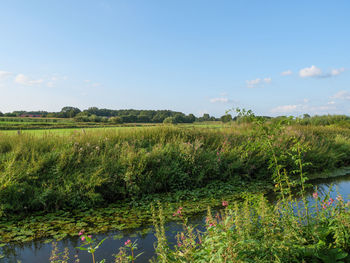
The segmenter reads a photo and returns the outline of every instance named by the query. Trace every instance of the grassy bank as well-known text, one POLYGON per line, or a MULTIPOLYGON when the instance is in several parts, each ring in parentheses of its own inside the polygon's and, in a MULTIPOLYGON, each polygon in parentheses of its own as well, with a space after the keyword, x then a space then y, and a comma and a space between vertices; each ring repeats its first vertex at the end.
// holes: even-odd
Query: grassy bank
MULTIPOLYGON (((294 125, 287 127, 282 132, 267 135, 260 130, 254 129, 249 125, 244 124, 221 129, 162 127, 144 128, 120 131, 116 130, 72 134, 68 136, 59 136, 48 134, 41 136, 9 134, 0 136, 0 206, 3 214, 10 214, 20 212, 71 210, 101 207, 128 199, 140 199, 150 194, 196 189, 216 180, 223 182, 233 180, 248 182, 259 180, 271 183, 273 179, 271 169, 273 156, 278 156, 279 165, 291 171, 298 169, 294 159, 296 142, 301 143, 306 150, 301 155, 303 163, 312 163, 304 168, 306 172, 313 174, 323 172, 350 165, 350 130, 343 128, 303 126, 294 125), (266 142, 266 136, 269 136, 270 147, 266 142)), ((292 180, 294 173, 289 173, 292 180)))

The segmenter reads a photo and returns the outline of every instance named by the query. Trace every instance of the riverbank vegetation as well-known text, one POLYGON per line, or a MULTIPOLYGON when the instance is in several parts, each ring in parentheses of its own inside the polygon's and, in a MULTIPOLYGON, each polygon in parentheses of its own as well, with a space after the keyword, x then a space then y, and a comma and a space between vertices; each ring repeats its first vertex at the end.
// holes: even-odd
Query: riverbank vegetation
MULTIPOLYGON (((87 214, 96 209, 103 209, 114 205, 127 204, 136 207, 144 207, 148 212, 150 203, 155 199, 174 203, 184 201, 200 201, 205 196, 212 200, 193 211, 203 210, 207 204, 214 205, 217 200, 233 192, 236 199, 243 190, 255 189, 267 192, 274 184, 276 160, 280 170, 297 171, 299 167, 294 158, 297 145, 302 145, 301 161, 306 164, 303 169, 310 177, 325 176, 336 169, 350 166, 350 130, 344 127, 291 124, 285 121, 279 122, 254 121, 251 115, 239 116, 244 122, 214 129, 194 127, 161 126, 137 129, 76 132, 63 136, 52 134, 3 134, 0 138, 0 205, 2 230, 7 240, 29 240, 46 236, 34 231, 22 234, 13 231, 13 222, 22 222, 22 230, 29 224, 35 229, 28 216, 39 213, 42 221, 48 222, 55 221, 62 213, 67 218, 80 213, 87 214)), ((62 237, 76 234, 77 228, 68 222, 62 237)), ((292 184, 297 184, 298 178, 294 173, 289 173, 289 178, 292 184)), ((100 231, 111 229, 106 227, 102 229, 91 224, 100 231)), ((102 218, 103 212, 95 217, 102 218)), ((120 213, 115 218, 123 218, 120 213)), ((124 227, 128 225, 123 221, 124 227)))
MULTIPOLYGON (((334 242, 323 244, 320 231, 338 231, 333 229, 326 214, 319 214, 329 225, 323 230, 323 221, 314 221, 314 216, 308 209, 308 203, 303 196, 303 208, 295 215, 295 210, 290 204, 296 201, 291 189, 300 188, 304 197, 307 189, 305 173, 310 178, 317 178, 320 173, 323 177, 336 169, 350 167, 350 130, 342 125, 307 125, 291 122, 287 119, 270 121, 247 112, 238 111, 239 122, 224 127, 213 129, 194 127, 161 126, 137 129, 78 132, 63 136, 52 134, 3 134, 0 138, 0 172, 1 242, 15 241, 20 242, 46 237, 51 237, 58 240, 67 236, 75 236, 83 228, 91 233, 141 226, 152 222, 158 232, 157 254, 159 262, 165 257, 179 260, 174 262, 187 262, 189 256, 193 261, 204 256, 201 260, 218 257, 224 259, 230 255, 244 261, 239 251, 253 249, 257 254, 250 259, 264 261, 260 256, 265 255, 266 262, 274 257, 282 258, 289 253, 296 259, 300 256, 302 246, 321 250, 334 248, 333 253, 347 254, 347 231, 342 238, 346 241, 339 241, 337 234, 334 242), (163 222, 169 219, 178 205, 186 209, 176 211, 177 217, 184 210, 189 214, 205 210, 206 206, 216 206, 219 200, 225 200, 224 206, 230 206, 215 218, 208 214, 209 227, 205 233, 197 236, 188 225, 180 236, 194 239, 187 244, 178 243, 178 248, 170 250, 161 231, 163 222), (227 247, 217 244, 218 248, 198 246, 193 243, 199 241, 210 246, 212 238, 219 240, 222 235, 230 238, 227 247), (268 204, 265 198, 256 194, 270 192, 273 188, 281 196, 277 204, 268 204), (156 199, 164 204, 160 212, 160 226, 153 211, 153 220, 149 207, 156 199), (266 224, 263 215, 269 218, 271 231, 256 230, 266 224), (302 229, 298 232, 305 239, 299 239, 291 234, 297 226, 302 229), (252 221, 240 230, 238 220, 252 221), (293 244, 300 244, 298 252, 289 246, 293 244), (265 241, 265 232, 273 237, 265 241), (222 251, 217 256, 209 251, 222 251), (288 235, 294 243, 283 239, 288 235), (220 231, 209 230, 217 226, 220 231), (258 247, 266 241, 268 246, 258 247), (290 228, 285 227, 288 221, 290 228)), ((342 208, 332 210, 327 214, 343 218, 348 211, 344 204, 342 208)), ((316 209, 318 213, 321 208, 334 209, 324 199, 316 209)), ((340 228, 348 224, 345 219, 340 228)))
MULTIPOLYGON (((328 194, 322 196, 316 189, 311 200, 306 196, 306 172, 313 163, 305 161, 312 148, 310 141, 294 137, 289 148, 285 148, 281 153, 277 151, 281 146, 275 147, 274 135, 280 136, 286 132, 278 126, 272 127, 267 127, 258 120, 258 125, 253 127, 264 135, 258 145, 266 145, 265 151, 272 153, 267 160, 276 195, 280 196, 273 203, 269 202, 263 194, 249 195, 238 201, 222 201, 223 209, 213 214, 209 207, 205 223, 205 229, 201 231, 187 223, 186 210, 182 206, 175 210, 173 216, 183 221, 183 231, 177 234, 177 244, 170 244, 166 235, 164 226, 165 222, 162 205, 158 202, 158 210, 152 207, 153 225, 156 231, 155 256, 152 262, 350 262, 350 219, 349 202, 345 202, 342 196, 338 195, 336 199, 331 198, 328 194), (287 159, 293 160, 293 164, 286 163, 287 159), (299 189, 299 194, 292 190, 299 189)), ((129 240, 121 247, 115 258, 115 262, 134 262, 135 258, 136 243, 129 240)), ((88 251, 91 255, 95 263, 93 244, 92 236, 86 244, 85 236, 81 236, 81 241, 92 248, 88 251)))
MULTIPOLYGON (((219 130, 201 129, 185 129, 173 127, 159 127, 135 129, 124 131, 105 131, 73 134, 67 136, 44 135, 39 137, 26 134, 0 136, 0 173, 0 205, 2 213, 7 214, 22 212, 49 211, 94 208, 128 199, 138 199, 151 194, 196 189, 216 180, 223 182, 231 180, 248 182, 261 181, 272 183, 270 160, 273 154, 279 157, 279 162, 286 170, 295 170, 294 160, 290 157, 296 141, 309 148, 302 156, 303 162, 312 164, 304 168, 307 173, 312 174, 350 165, 350 130, 343 128, 291 125, 277 135, 269 135, 271 145, 267 144, 263 130, 254 130, 251 125, 245 124, 219 130)), ((272 126, 265 125, 264 130, 272 126)))

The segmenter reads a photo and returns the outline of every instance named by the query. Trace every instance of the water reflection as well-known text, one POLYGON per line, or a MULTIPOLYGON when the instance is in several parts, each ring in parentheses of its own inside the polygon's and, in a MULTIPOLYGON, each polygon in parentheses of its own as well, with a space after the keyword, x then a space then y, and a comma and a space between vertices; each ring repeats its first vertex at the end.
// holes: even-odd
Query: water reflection
MULTIPOLYGON (((154 255, 154 243, 156 239, 154 235, 154 228, 143 228, 121 231, 112 231, 105 234, 96 235, 96 238, 101 239, 108 237, 96 254, 98 261, 104 258, 109 262, 114 262, 113 254, 119 253, 119 248, 123 245, 125 241, 129 239, 133 240, 137 239, 138 247, 138 252, 143 252, 142 256, 135 261, 138 263, 148 262, 154 255)), ((9 263, 16 263, 20 261, 24 263, 28 263, 49 262, 50 255, 52 248, 51 243, 46 243, 42 240, 23 244, 9 244, 1 248, 1 254, 6 256, 0 262, 9 263)), ((344 199, 348 199, 350 194, 350 175, 345 176, 325 179, 320 179, 309 182, 315 187, 307 189, 308 201, 313 202, 312 194, 316 187, 319 194, 327 195, 331 189, 330 196, 335 199, 338 194, 342 195, 344 199)), ((75 248, 80 245, 79 238, 67 238, 57 243, 61 252, 65 247, 69 248, 70 256, 72 259, 76 253, 79 256, 80 262, 91 262, 90 255, 84 251, 79 251, 75 248)), ((182 230, 182 226, 176 222, 171 222, 166 225, 166 233, 171 243, 175 244, 175 234, 182 230)), ((191 224, 199 225, 199 229, 203 229, 205 214, 199 214, 191 218, 191 224)), ((70 262, 74 262, 73 258, 70 262)), ((269 197, 272 198, 273 194, 269 197)))

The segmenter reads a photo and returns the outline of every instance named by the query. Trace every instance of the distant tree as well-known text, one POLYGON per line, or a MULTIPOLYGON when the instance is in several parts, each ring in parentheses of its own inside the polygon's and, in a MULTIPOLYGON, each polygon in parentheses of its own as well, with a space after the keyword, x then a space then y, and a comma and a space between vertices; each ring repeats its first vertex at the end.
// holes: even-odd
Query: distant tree
POLYGON ((186 117, 187 122, 186 120, 187 123, 192 123, 196 121, 196 117, 192 114, 190 114, 187 116, 186 117))
POLYGON ((181 113, 177 113, 172 117, 174 118, 176 123, 184 123, 185 121, 185 114, 181 113))
POLYGON ((14 113, 5 113, 4 116, 7 117, 16 117, 16 114, 14 113))
POLYGON ((75 121, 80 122, 87 122, 91 121, 89 119, 89 113, 84 111, 85 112, 81 112, 77 114, 74 118, 75 121))
POLYGON ((115 124, 122 124, 123 122, 123 121, 121 117, 112 117, 108 119, 109 122, 115 124))
POLYGON ((109 117, 102 117, 101 120, 101 122, 107 123, 109 119, 107 118, 109 117))
POLYGON ((3 117, 4 115, 0 110, 0 117, 3 117))
POLYGON ((86 111, 91 115, 99 115, 99 109, 96 107, 89 107, 86 111))
POLYGON ((204 114, 203 115, 202 120, 205 121, 209 121, 210 119, 210 115, 206 113, 204 114))
POLYGON ((166 119, 164 118, 170 117, 168 113, 167 115, 167 113, 162 111, 158 111, 152 119, 152 122, 157 123, 161 123, 166 119))
POLYGON ((68 118, 72 118, 76 116, 77 114, 81 112, 82 111, 78 108, 69 106, 66 106, 62 108, 60 114, 61 116, 59 117, 68 118))
POLYGON ((220 120, 224 123, 226 123, 232 121, 232 115, 231 114, 228 114, 221 116, 220 120))
POLYGON ((140 115, 138 116, 137 117, 137 122, 140 123, 147 123, 151 122, 151 120, 149 116, 145 115, 140 115))
POLYGON ((89 117, 89 121, 94 122, 100 122, 101 121, 101 117, 98 116, 94 114, 90 116, 89 117))
POLYGON ((307 114, 303 114, 303 117, 304 119, 312 117, 310 115, 306 113, 307 114))
POLYGON ((163 123, 166 124, 176 124, 177 123, 174 117, 168 117, 164 119, 163 123))

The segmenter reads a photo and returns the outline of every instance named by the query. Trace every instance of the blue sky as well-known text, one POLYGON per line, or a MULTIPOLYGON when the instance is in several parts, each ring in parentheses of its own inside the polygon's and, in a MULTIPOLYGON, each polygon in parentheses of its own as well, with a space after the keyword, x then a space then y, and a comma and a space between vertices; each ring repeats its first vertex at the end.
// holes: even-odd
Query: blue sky
POLYGON ((350 1, 345 0, 329 1, 287 1, 257 0, 227 1, 183 0, 172 1, 150 0, 101 0, 89 1, 5 0, 0 3, 0 111, 5 112, 16 110, 39 110, 58 111, 64 106, 76 106, 82 109, 92 106, 116 109, 168 109, 201 115, 206 112, 219 117, 228 109, 235 107, 251 109, 258 114, 274 116, 280 115, 323 114, 350 114, 350 1))

